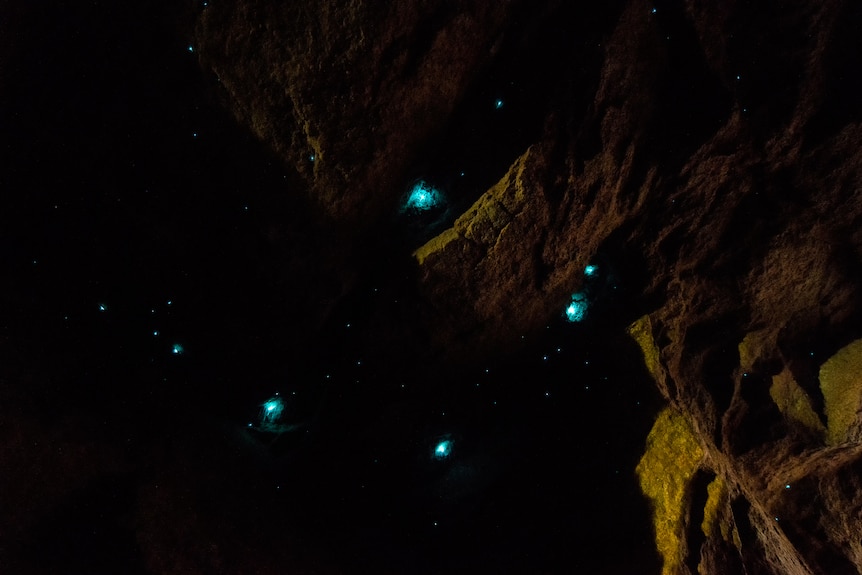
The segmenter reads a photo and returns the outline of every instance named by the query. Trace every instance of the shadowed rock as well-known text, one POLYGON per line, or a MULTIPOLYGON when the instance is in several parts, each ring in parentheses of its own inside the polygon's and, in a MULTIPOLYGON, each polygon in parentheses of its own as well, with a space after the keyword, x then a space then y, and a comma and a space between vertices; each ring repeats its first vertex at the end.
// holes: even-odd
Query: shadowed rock
POLYGON ((621 6, 592 7, 582 17, 597 26, 588 34, 562 2, 527 8, 521 4, 473 2, 456 9, 432 0, 383 9, 359 1, 332 8, 315 3, 238 2, 209 8, 198 25, 202 62, 220 77, 227 107, 296 171, 326 222, 337 222, 346 239, 358 239, 392 215, 411 169, 441 142, 479 78, 514 46, 529 48, 550 19, 571 19, 572 32, 590 39, 591 49, 575 44, 534 64, 553 80, 536 136, 515 152, 487 186, 463 202, 463 210, 450 226, 414 251, 423 325, 439 349, 477 355, 510 347, 520 334, 536 332, 560 314, 570 294, 581 288, 585 264, 604 256, 628 271, 629 303, 608 321, 620 329, 643 317, 632 329, 671 414, 658 422, 638 471, 656 504, 657 534, 667 573, 845 574, 862 569, 858 344, 850 344, 862 335, 862 131, 859 29, 862 13, 852 2, 742 5, 715 2, 670 4, 633 0, 621 6), (686 429, 699 456, 681 461, 663 450, 677 429, 686 429), (669 503, 656 495, 663 474, 678 487, 669 503))

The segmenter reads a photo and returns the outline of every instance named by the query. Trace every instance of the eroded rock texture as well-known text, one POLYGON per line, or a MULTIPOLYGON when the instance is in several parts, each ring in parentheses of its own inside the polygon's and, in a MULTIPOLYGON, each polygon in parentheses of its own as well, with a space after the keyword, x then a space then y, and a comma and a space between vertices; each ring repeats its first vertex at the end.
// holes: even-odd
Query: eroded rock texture
POLYGON ((862 570, 862 444, 860 347, 862 236, 862 83, 860 77, 862 11, 852 2, 625 2, 578 10, 564 3, 472 2, 457 5, 430 0, 382 8, 362 2, 280 4, 253 0, 208 8, 198 27, 202 63, 218 74, 231 110, 301 175, 324 220, 337 223, 347 245, 390 220, 412 171, 430 149, 453 144, 446 134, 470 134, 458 125, 477 94, 493 98, 495 65, 504 59, 541 98, 531 100, 518 134, 492 159, 504 167, 473 197, 463 196, 439 234, 414 249, 426 328, 441 349, 476 352, 509 346, 519 335, 540 330, 581 286, 585 264, 597 260, 615 267, 628 298, 613 319, 631 326, 669 410, 657 423, 638 473, 655 506, 657 539, 667 573, 845 574, 862 570), (679 489, 662 493, 654 487, 665 478, 679 489), (681 444, 692 457, 676 457, 681 444))

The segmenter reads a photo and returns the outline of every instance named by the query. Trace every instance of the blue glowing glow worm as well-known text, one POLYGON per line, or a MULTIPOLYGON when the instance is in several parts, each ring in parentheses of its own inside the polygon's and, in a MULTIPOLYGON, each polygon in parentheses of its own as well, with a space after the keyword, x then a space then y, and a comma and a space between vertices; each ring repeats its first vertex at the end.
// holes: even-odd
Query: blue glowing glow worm
POLYGON ((448 458, 451 453, 452 449, 452 441, 448 440, 444 440, 438 443, 434 451, 434 457, 439 460, 448 458))
POLYGON ((572 295, 571 297, 571 301, 565 310, 566 319, 570 322, 580 322, 585 318, 589 305, 586 294, 580 292, 572 295))
POLYGON ((284 409, 284 401, 280 396, 276 395, 268 400, 262 405, 261 416, 261 423, 264 424, 278 422, 284 409))
POLYGON ((437 207, 443 202, 444 198, 440 191, 424 180, 419 180, 414 185, 404 205, 403 210, 410 210, 420 212, 424 212, 437 207))

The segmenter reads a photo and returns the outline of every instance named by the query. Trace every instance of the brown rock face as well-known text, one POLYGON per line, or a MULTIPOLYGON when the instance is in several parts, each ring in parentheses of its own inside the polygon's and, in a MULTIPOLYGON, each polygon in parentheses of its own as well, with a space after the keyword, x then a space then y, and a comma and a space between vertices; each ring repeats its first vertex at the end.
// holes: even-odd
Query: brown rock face
POLYGON ((862 348, 852 342, 862 336, 862 94, 861 10, 852 2, 652 4, 635 0, 578 14, 564 3, 472 2, 453 9, 447 2, 415 2, 385 9, 354 1, 332 9, 317 3, 242 2, 208 9, 199 24, 202 62, 217 72, 233 112, 299 173, 326 220, 341 222, 344 237, 356 239, 389 219, 421 155, 448 141, 470 100, 502 58, 511 63, 541 43, 546 28, 580 38, 540 63, 541 118, 522 140, 481 194, 454 203, 461 214, 414 252, 427 327, 440 347, 478 352, 510 346, 519 334, 534 332, 561 313, 570 294, 582 288, 585 265, 594 260, 619 269, 619 284, 634 298, 612 318, 621 328, 646 314, 633 331, 673 415, 660 419, 638 472, 656 509, 656 535, 667 573, 848 574, 862 571, 862 402, 862 348), (647 489, 658 475, 675 475, 681 488, 666 501, 647 489), (692 461, 661 456, 667 445, 691 445, 692 461))
POLYGON ((305 1, 279 7, 270 2, 245 2, 232 7, 216 7, 205 11, 200 23, 201 52, 227 91, 236 116, 300 172, 328 215, 354 223, 376 219, 395 199, 392 194, 419 150, 441 131, 476 71, 487 63, 518 3, 470 2, 454 8, 443 2, 428 1, 383 5, 361 2, 342 2, 328 6, 305 1))

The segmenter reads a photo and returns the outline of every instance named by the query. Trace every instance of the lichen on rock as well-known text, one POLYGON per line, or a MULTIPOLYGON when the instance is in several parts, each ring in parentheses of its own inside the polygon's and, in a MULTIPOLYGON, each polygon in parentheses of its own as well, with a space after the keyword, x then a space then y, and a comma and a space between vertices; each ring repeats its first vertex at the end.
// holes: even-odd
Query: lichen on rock
POLYGON ((660 381, 661 371, 661 367, 659 355, 659 350, 654 340, 652 332, 652 325, 649 316, 645 315, 629 326, 628 331, 629 335, 637 342, 643 354, 646 367, 650 374, 656 382, 660 381))
POLYGON ((788 369, 784 369, 782 372, 772 377, 772 384, 769 390, 770 395, 781 412, 790 420, 796 422, 813 431, 822 437, 827 432, 812 406, 810 397, 796 382, 792 374, 788 369))
POLYGON ((657 548, 664 561, 662 573, 666 575, 675 575, 685 559, 685 529, 688 518, 690 499, 690 483, 703 461, 704 453, 687 417, 672 408, 666 408, 660 414, 648 436, 645 453, 636 468, 642 491, 652 501, 656 542, 657 548))
POLYGON ((704 517, 700 527, 706 537, 719 537, 726 542, 732 543, 738 547, 741 545, 736 528, 728 511, 729 493, 726 480, 719 474, 707 487, 708 496, 704 509, 704 517))
POLYGON ((862 429, 860 419, 860 411, 862 411, 862 339, 853 342, 841 349, 820 367, 820 385, 823 393, 827 423, 827 441, 831 446, 847 442, 858 443, 862 438, 862 429))
POLYGON ((522 178, 523 165, 529 158, 529 150, 513 164, 508 172, 497 184, 487 191, 460 216, 456 219, 452 226, 416 250, 414 254, 421 266, 436 253, 440 252, 454 241, 461 243, 467 242, 478 244, 483 251, 490 251, 506 232, 511 234, 513 230, 505 231, 508 225, 524 207, 528 196, 523 187, 528 184, 522 178))

